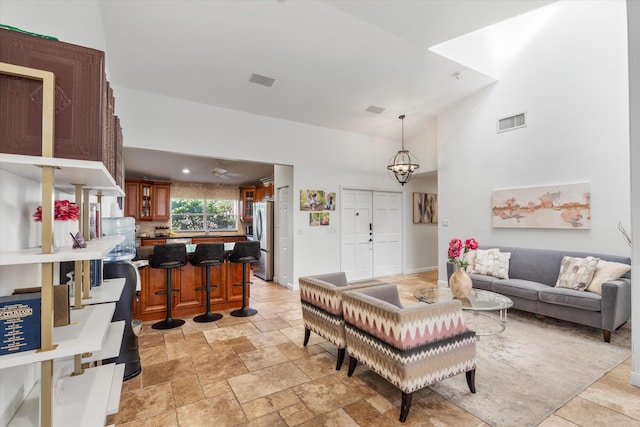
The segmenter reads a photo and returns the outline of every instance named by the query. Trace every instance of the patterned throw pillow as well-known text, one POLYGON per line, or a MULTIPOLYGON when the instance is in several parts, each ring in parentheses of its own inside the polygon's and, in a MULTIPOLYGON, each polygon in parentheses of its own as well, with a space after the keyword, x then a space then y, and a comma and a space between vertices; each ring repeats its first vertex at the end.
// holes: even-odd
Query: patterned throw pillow
POLYGON ((465 256, 464 261, 468 264, 465 270, 469 273, 476 273, 475 269, 475 265, 476 259, 478 253, 491 252, 499 252, 499 248, 493 248, 486 250, 470 250, 465 256))
POLYGON ((589 256, 585 258, 577 258, 565 256, 562 261, 556 287, 567 288, 584 291, 591 282, 594 275, 599 258, 589 256))
POLYGON ((511 254, 508 252, 499 252, 491 250, 485 251, 478 251, 475 258, 475 262, 473 272, 478 274, 487 275, 502 279, 508 279, 509 263, 511 254))
POLYGON ((617 279, 626 273, 631 269, 630 265, 622 263, 603 261, 605 260, 599 260, 596 266, 592 281, 588 286, 586 290, 590 292, 593 292, 601 295, 602 286, 604 282, 617 279))

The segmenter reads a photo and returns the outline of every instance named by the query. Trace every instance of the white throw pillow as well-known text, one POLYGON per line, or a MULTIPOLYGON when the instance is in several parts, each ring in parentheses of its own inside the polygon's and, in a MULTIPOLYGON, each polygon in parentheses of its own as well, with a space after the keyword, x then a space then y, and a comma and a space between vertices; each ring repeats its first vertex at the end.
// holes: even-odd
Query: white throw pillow
POLYGON ((475 262, 473 272, 478 274, 487 275, 502 279, 508 279, 509 263, 511 254, 508 252, 502 252, 490 250, 485 251, 478 251, 475 258, 475 262))
POLYGON ((490 248, 492 249, 484 250, 479 249, 477 250, 470 250, 465 256, 464 260, 468 265, 465 270, 469 273, 476 273, 475 269, 475 265, 476 259, 478 253, 493 252, 499 252, 499 248, 490 248))
POLYGON ((586 289, 587 291, 596 293, 601 295, 602 287, 603 283, 610 280, 616 280, 626 273, 631 269, 630 265, 622 263, 605 261, 601 259, 597 263, 593 277, 591 282, 586 289))
POLYGON ((565 256, 562 260, 558 279, 556 283, 556 287, 567 288, 584 291, 591 282, 594 275, 596 266, 599 260, 599 258, 589 256, 585 258, 580 258, 565 256))

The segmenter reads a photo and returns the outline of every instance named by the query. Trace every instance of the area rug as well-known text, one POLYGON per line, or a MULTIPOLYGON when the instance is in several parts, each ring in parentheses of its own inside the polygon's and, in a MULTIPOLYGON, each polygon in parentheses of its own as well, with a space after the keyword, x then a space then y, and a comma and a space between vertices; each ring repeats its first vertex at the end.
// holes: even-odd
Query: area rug
POLYGON ((477 346, 476 394, 470 393, 465 381, 448 379, 432 387, 439 394, 492 426, 536 426, 553 413, 631 355, 630 330, 628 324, 612 334, 611 343, 604 343, 599 329, 585 327, 549 318, 539 319, 534 315, 516 310, 509 310, 506 330, 498 335, 480 337, 477 346))

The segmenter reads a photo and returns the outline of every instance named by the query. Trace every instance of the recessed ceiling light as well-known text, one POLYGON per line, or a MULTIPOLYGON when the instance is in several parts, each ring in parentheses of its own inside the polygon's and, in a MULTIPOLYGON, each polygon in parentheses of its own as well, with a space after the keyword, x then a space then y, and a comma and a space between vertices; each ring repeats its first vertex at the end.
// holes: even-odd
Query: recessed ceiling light
POLYGON ((250 78, 249 80, 250 82, 265 86, 270 87, 274 84, 275 80, 275 79, 265 76, 254 73, 252 73, 250 78))
POLYGON ((190 172, 191 171, 187 168, 185 168, 181 171, 185 174, 189 174, 190 172))
POLYGON ((380 114, 385 111, 385 108, 380 107, 372 105, 371 105, 365 110, 367 111, 376 114, 380 114))

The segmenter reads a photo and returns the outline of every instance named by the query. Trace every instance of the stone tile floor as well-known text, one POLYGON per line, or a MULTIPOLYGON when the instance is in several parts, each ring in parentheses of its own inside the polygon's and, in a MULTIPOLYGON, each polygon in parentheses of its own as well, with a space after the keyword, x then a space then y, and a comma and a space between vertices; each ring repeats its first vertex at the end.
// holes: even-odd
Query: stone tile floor
MULTIPOLYGON (((140 353, 143 370, 141 374, 123 384, 119 412, 109 417, 107 423, 122 427, 270 426, 388 426, 395 425, 418 426, 487 426, 484 422, 427 388, 415 393, 410 414, 405 424, 398 423, 400 392, 362 365, 352 378, 347 377, 347 362, 339 372, 335 370, 336 348, 313 333, 307 347, 302 346, 304 334, 298 292, 254 277, 251 292, 251 305, 259 314, 248 318, 236 318, 223 311, 224 318, 214 323, 194 323, 189 318, 183 327, 168 331, 151 330, 152 321, 145 323, 139 341, 140 353)), ((540 425, 546 427, 611 425, 622 426, 640 425, 640 389, 629 384, 632 359, 628 359, 553 414, 540 425)), ((382 280, 400 284, 403 302, 414 303, 413 290, 420 287, 435 286, 437 272, 391 276, 382 280)))

